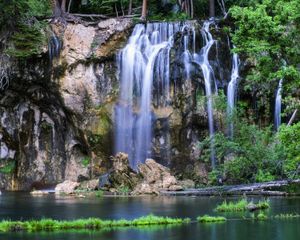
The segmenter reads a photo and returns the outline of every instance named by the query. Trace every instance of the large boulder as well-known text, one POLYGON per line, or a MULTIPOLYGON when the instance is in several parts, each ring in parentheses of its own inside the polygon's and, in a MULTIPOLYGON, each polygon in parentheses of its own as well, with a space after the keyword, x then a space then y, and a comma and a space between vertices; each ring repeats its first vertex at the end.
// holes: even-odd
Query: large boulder
POLYGON ((124 153, 119 153, 115 156, 111 158, 113 166, 111 170, 110 169, 109 180, 110 184, 111 182, 111 187, 116 189, 120 189, 125 187, 129 189, 129 190, 133 190, 137 184, 138 180, 138 177, 136 172, 130 168, 129 164, 128 155, 124 153))
POLYGON ((143 180, 136 186, 132 193, 133 195, 148 194, 159 194, 160 190, 178 191, 184 189, 178 183, 178 182, 175 177, 171 175, 170 170, 166 167, 163 166, 152 159, 147 159, 144 164, 139 165, 138 168, 139 175, 141 176, 143 180))
POLYGON ((81 184, 77 182, 73 182, 69 180, 67 180, 62 183, 58 184, 55 188, 55 194, 70 194, 74 193, 76 188, 81 184))

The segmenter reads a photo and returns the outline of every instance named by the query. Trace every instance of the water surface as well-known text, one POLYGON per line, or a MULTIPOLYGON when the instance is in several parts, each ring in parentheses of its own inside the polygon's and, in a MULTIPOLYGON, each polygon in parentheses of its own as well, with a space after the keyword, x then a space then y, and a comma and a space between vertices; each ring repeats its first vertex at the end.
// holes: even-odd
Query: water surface
MULTIPOLYGON (((48 218, 59 219, 72 219, 94 217, 98 217, 104 219, 132 219, 152 213, 159 216, 182 217, 189 217, 193 219, 200 215, 208 214, 213 215, 217 215, 213 210, 215 206, 223 201, 223 198, 213 197, 118 197, 86 198, 60 197, 53 195, 35 197, 25 193, 3 193, 0 197, 0 219, 22 220, 48 218)), ((75 240, 83 240, 87 239, 94 240, 124 240, 128 239, 133 240, 145 239, 184 240, 194 239, 217 240, 231 240, 235 239, 248 240, 279 240, 283 239, 287 240, 300 239, 300 219, 293 219, 291 220, 270 220, 266 221, 240 220, 229 221, 224 223, 212 224, 205 224, 193 223, 188 225, 174 226, 164 226, 140 228, 120 228, 111 230, 93 231, 62 232, 26 233, 18 233, 0 234, 0 239, 10 239, 14 240, 25 239, 32 240, 36 239, 40 240, 57 239, 66 240, 70 239, 75 240)), ((300 198, 288 198, 274 197, 270 199, 271 209, 265 212, 270 216, 281 213, 300 213, 300 198)), ((244 216, 250 217, 248 213, 232 213, 223 215, 229 218, 241 218, 244 216)), ((260 198, 252 198, 256 202, 260 198)))

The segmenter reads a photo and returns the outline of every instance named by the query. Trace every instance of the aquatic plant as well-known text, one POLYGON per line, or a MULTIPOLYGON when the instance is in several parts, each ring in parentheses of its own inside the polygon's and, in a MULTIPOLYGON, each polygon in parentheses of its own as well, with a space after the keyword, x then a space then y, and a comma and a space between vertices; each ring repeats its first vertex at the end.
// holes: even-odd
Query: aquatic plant
POLYGON ((269 202, 268 200, 259 201, 258 203, 249 202, 245 199, 241 199, 240 201, 236 202, 227 202, 226 200, 221 204, 216 207, 215 211, 220 212, 236 212, 250 210, 266 209, 270 207, 269 202))
POLYGON ((236 202, 227 202, 226 200, 221 204, 216 207, 215 211, 220 212, 234 212, 243 211, 247 210, 247 207, 248 203, 246 199, 241 199, 240 201, 236 202))
POLYGON ((190 222, 190 219, 163 217, 152 215, 148 215, 132 220, 121 219, 119 220, 103 220, 98 218, 94 218, 73 220, 59 220, 47 219, 24 221, 0 221, 0 232, 26 231, 29 232, 47 231, 70 230, 76 230, 85 229, 96 230, 105 228, 120 227, 127 227, 155 225, 181 224, 190 222))
POLYGON ((282 214, 278 214, 273 217, 276 219, 284 219, 299 218, 300 216, 300 214, 294 213, 280 213, 282 214))
POLYGON ((219 216, 215 216, 203 215, 205 216, 201 216, 197 217, 197 221, 200 222, 204 223, 217 222, 223 222, 227 220, 225 217, 219 216))
POLYGON ((269 218, 262 212, 260 212, 256 217, 257 220, 266 220, 269 218))

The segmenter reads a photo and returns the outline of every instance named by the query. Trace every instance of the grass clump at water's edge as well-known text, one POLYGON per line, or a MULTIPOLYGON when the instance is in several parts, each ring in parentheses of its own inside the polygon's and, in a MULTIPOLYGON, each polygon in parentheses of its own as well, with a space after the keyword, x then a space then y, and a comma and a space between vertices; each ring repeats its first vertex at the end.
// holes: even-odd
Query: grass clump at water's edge
POLYGON ((217 222, 223 222, 227 220, 225 217, 219 216, 215 216, 203 215, 205 216, 197 217, 197 221, 200 222, 204 223, 217 222))
POLYGON ((26 221, 0 221, 0 232, 28 231, 29 232, 49 231, 68 230, 74 230, 89 229, 94 230, 106 228, 121 227, 128 227, 154 225, 182 224, 190 222, 190 219, 175 218, 155 216, 154 215, 150 215, 142 217, 132 220, 127 220, 123 219, 119 220, 102 220, 97 218, 81 219, 68 221, 66 220, 59 221, 61 220, 46 219, 26 221))
POLYGON ((256 217, 257 220, 267 220, 268 218, 264 213, 260 212, 256 217))
POLYGON ((241 201, 235 202, 227 202, 226 200, 221 204, 217 206, 215 210, 218 212, 230 212, 245 211, 247 208, 248 204, 247 200, 243 199, 239 200, 241 201))
POLYGON ((283 213, 281 214, 275 215, 274 218, 277 219, 287 219, 296 218, 300 218, 300 214, 292 213, 283 213))
POLYGON ((253 202, 249 202, 245 199, 241 199, 240 201, 236 202, 227 202, 226 200, 221 204, 216 207, 215 211, 220 212, 236 212, 250 210, 266 209, 270 207, 269 201, 267 200, 259 201, 258 203, 254 204, 253 202))

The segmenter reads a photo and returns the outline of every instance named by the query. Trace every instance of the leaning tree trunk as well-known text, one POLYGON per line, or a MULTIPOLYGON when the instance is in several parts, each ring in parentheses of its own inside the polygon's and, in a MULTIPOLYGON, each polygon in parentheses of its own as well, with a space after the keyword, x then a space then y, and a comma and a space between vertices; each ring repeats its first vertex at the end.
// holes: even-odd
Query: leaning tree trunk
POLYGON ((142 11, 141 19, 144 20, 146 19, 147 15, 147 0, 143 0, 142 11))
POLYGON ((128 11, 128 15, 131 15, 132 13, 132 0, 129 0, 128 11))
POLYGON ((214 18, 215 16, 215 0, 209 0, 209 16, 210 18, 214 18))

